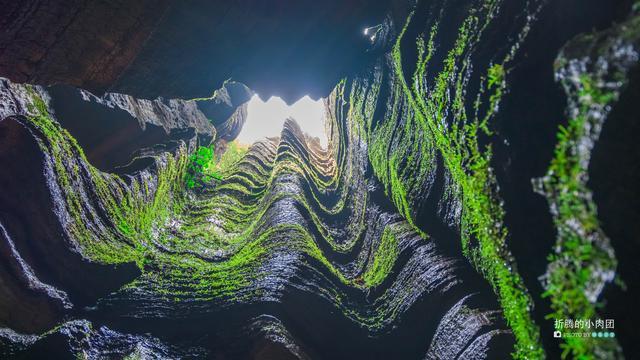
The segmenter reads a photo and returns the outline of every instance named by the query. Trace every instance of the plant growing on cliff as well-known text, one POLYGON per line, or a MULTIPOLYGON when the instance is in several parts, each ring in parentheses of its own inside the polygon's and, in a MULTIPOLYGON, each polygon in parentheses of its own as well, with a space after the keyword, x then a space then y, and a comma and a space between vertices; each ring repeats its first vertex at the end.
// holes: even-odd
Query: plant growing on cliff
POLYGON ((388 226, 384 230, 378 247, 374 255, 372 265, 365 273, 363 277, 364 284, 369 287, 374 287, 380 285, 387 277, 391 271, 399 254, 398 245, 398 241, 395 236, 392 227, 388 226))
POLYGON ((215 170, 215 166, 214 151, 212 147, 199 146, 196 150, 189 158, 189 162, 187 167, 187 171, 185 175, 185 183, 188 189, 192 189, 197 186, 202 187, 213 180, 221 180, 223 176, 215 170))
MULTIPOLYGON (((625 81, 608 81, 608 79, 626 79, 626 73, 635 61, 628 61, 622 52, 616 51, 617 46, 623 47, 624 41, 636 42, 640 33, 640 17, 636 16, 616 30, 633 29, 627 37, 612 32, 615 41, 594 35, 584 35, 572 41, 572 46, 581 45, 603 44, 599 54, 615 54, 589 58, 568 58, 563 51, 556 62, 556 75, 564 87, 569 99, 568 105, 571 116, 567 124, 559 127, 554 155, 546 176, 533 182, 537 191, 545 196, 549 203, 557 233, 554 251, 548 256, 549 264, 543 281, 545 288, 544 297, 549 298, 553 312, 546 317, 550 319, 592 319, 598 317, 598 308, 603 305, 598 299, 605 284, 614 280, 617 263, 614 251, 597 218, 597 208, 587 184, 591 152, 613 103, 617 100, 625 81)), ((579 359, 610 358, 620 357, 620 348, 615 339, 595 339, 588 337, 563 338, 563 358, 570 356, 579 359)))
MULTIPOLYGON (((406 81, 403 66, 401 43, 413 16, 409 16, 394 45, 391 55, 395 87, 400 89, 407 110, 402 109, 405 124, 415 123, 412 132, 398 127, 401 135, 408 140, 417 131, 426 133, 420 151, 425 155, 430 148, 435 149, 441 156, 450 180, 445 195, 454 198, 461 203, 460 228, 463 251, 475 267, 489 282, 498 296, 505 318, 516 338, 516 357, 524 359, 543 358, 544 354, 539 339, 539 331, 529 313, 533 303, 520 276, 515 269, 513 258, 506 246, 507 230, 504 225, 504 212, 497 194, 497 184, 490 165, 492 154, 491 146, 481 146, 478 136, 492 134, 487 125, 497 109, 504 92, 506 71, 504 66, 510 59, 510 53, 499 63, 489 65, 476 101, 473 105, 475 116, 468 116, 467 111, 465 89, 471 66, 469 53, 492 18, 497 2, 487 0, 483 19, 472 14, 462 22, 456 39, 437 73, 427 76, 428 65, 435 47, 434 39, 438 29, 438 24, 433 26, 426 42, 422 38, 417 40, 417 65, 410 82, 406 81), (482 99, 488 97, 487 105, 482 107, 482 99), (433 84, 426 84, 429 78, 433 78, 433 84), (486 109, 484 114, 480 114, 480 108, 486 109)), ((416 176, 425 172, 424 165, 414 169, 393 166, 392 161, 384 161, 384 155, 375 157, 373 163, 389 167, 390 178, 401 177, 401 181, 390 182, 394 202, 401 209, 408 208, 407 195, 402 184, 408 182, 406 173, 416 176)), ((392 159, 400 155, 395 148, 388 158, 392 159)), ((404 210, 405 215, 411 216, 412 212, 404 210)), ((379 169, 375 173, 385 173, 379 169)))
POLYGON ((139 262, 148 248, 145 242, 151 235, 157 225, 164 222, 180 205, 180 192, 183 188, 179 182, 183 179, 187 159, 186 148, 183 144, 176 149, 175 154, 164 153, 156 156, 156 166, 153 174, 145 170, 128 177, 128 182, 118 175, 101 172, 90 164, 74 137, 54 119, 39 92, 27 85, 26 90, 30 97, 29 114, 26 123, 36 137, 39 148, 45 155, 45 170, 50 179, 48 184, 54 192, 61 194, 57 201, 58 208, 68 219, 64 224, 65 235, 76 244, 84 256, 101 263, 115 264, 132 261, 139 262), (88 197, 94 200, 94 204, 104 211, 105 218, 96 217, 94 207, 86 205, 88 197), (154 181, 149 181, 151 176, 155 177, 154 181))
POLYGON ((220 172, 221 175, 228 174, 232 170, 234 165, 238 163, 246 154, 249 147, 241 144, 235 141, 228 143, 226 151, 222 154, 219 160, 216 165, 216 169, 220 172))
POLYGON ((217 161, 214 150, 212 146, 208 147, 200 146, 196 150, 189 158, 189 162, 185 176, 185 184, 188 189, 201 188, 212 182, 219 181, 223 179, 233 168, 244 156, 248 150, 248 146, 244 146, 234 141, 228 144, 227 148, 217 161))

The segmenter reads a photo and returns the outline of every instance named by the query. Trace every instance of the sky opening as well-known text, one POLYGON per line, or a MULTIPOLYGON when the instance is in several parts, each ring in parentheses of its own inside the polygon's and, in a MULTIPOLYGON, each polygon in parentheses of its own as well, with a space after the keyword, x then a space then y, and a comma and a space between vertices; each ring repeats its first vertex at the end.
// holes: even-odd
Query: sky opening
POLYGON ((248 110, 246 122, 237 138, 238 143, 251 144, 258 140, 268 137, 273 137, 280 136, 285 120, 290 117, 295 119, 303 131, 309 135, 320 139, 320 143, 323 147, 327 147, 327 141, 324 122, 325 120, 324 107, 322 99, 315 101, 306 96, 289 106, 279 97, 272 97, 265 102, 260 99, 258 95, 254 95, 250 100, 248 104, 248 110))

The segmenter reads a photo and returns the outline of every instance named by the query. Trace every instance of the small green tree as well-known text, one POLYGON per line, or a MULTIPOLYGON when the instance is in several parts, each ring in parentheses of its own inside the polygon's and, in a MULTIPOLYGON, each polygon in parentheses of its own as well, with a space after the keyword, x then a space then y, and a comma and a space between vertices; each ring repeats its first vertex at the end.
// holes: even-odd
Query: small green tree
POLYGON ((187 188, 192 189, 196 187, 200 188, 211 182, 213 180, 221 180, 222 176, 215 170, 214 150, 210 147, 200 146, 189 158, 189 162, 185 177, 185 181, 187 188))
POLYGON ((189 161, 185 177, 185 183, 188 189, 201 188, 213 182, 222 180, 227 172, 244 157, 248 150, 247 146, 234 142, 228 144, 227 148, 218 161, 216 159, 213 146, 207 147, 201 146, 189 157, 189 161))

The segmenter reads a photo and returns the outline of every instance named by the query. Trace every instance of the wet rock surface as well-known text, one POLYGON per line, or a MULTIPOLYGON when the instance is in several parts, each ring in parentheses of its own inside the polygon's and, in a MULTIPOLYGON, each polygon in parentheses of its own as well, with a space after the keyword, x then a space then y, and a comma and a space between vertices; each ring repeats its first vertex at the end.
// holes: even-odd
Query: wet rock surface
MULTIPOLYGON (((223 353, 249 357, 249 352, 348 358, 355 351, 372 356, 381 353, 391 357, 420 356, 430 347, 421 336, 402 348, 387 348, 376 338, 405 338, 414 326, 436 329, 451 321, 478 323, 476 327, 460 329, 460 340, 452 344, 434 339, 434 348, 458 355, 471 343, 474 356, 486 356, 489 347, 482 345, 498 334, 508 334, 489 289, 466 264, 441 254, 433 242, 415 231, 396 214, 379 210, 376 200, 359 196, 373 179, 365 178, 367 159, 358 132, 347 126, 348 120, 336 114, 336 135, 350 145, 321 149, 316 142, 310 143, 294 121, 287 122, 280 138, 256 143, 221 183, 202 192, 181 194, 174 185, 186 159, 185 147, 178 147, 173 154, 157 153, 154 166, 130 177, 129 184, 95 169, 77 149, 71 137, 41 107, 46 105, 34 90, 26 90, 38 107, 34 115, 21 118, 35 153, 42 156, 45 170, 40 172, 50 180, 34 179, 40 186, 49 183, 48 191, 56 197, 53 218, 60 222, 67 243, 58 244, 58 251, 72 251, 86 267, 95 261, 115 264, 140 263, 142 272, 133 282, 101 298, 88 308, 74 295, 62 302, 70 309, 58 309, 58 314, 73 314, 83 321, 68 324, 50 334, 36 328, 11 325, 22 333, 42 333, 38 339, 16 335, 5 337, 11 354, 36 354, 50 346, 58 350, 60 336, 69 342, 69 351, 95 357, 142 352, 170 358, 169 349, 150 340, 109 330, 133 327, 144 333, 150 332, 187 352, 194 347, 207 354, 223 353), (272 322, 251 325, 251 315, 265 308, 288 336, 273 337, 272 322), (305 333, 303 323, 318 325, 325 322, 328 328, 342 329, 331 334, 305 333), (175 330, 197 319, 211 326, 193 326, 186 334, 175 330), (343 344, 337 349, 319 345, 328 336, 334 344, 343 344), (147 209, 150 199, 170 212, 147 209), (261 329, 256 340, 246 336, 246 329, 261 329), (320 311, 306 312, 305 304, 312 300, 320 311), (153 218, 147 223, 136 223, 130 216, 153 218), (245 350, 246 341, 255 341, 256 349, 245 350), (229 330, 229 320, 235 330, 223 336, 214 334, 229 330), (338 314, 323 319, 333 308, 338 314), (430 314, 427 318, 408 314, 430 314), (188 340, 197 334, 198 341, 188 340)), ((48 295, 52 302, 61 294, 76 294, 71 283, 59 281, 48 295)), ((64 257, 58 253, 46 258, 55 263, 64 257)), ((37 256, 27 258, 32 267, 40 263, 37 256)), ((11 226, 4 241, 10 241, 9 234, 19 234, 11 226)), ((10 217, 3 216, 3 224, 11 224, 10 217)), ((499 350, 505 357, 511 346, 499 350)), ((43 268, 40 264, 33 273, 40 274, 43 268)), ((509 335, 499 343, 511 343, 509 335)), ((91 282, 75 276, 79 283, 91 282)), ((43 202, 29 199, 30 205, 43 202)), ((1 124, 12 124, 10 117, 1 124)))
POLYGON ((636 273, 637 143, 633 136, 638 80, 638 4, 592 0, 581 2, 440 0, 373 4, 357 1, 283 3, 185 1, 127 6, 121 2, 9 3, 0 21, 0 74, 20 83, 63 84, 44 88, 0 79, 0 356, 11 358, 211 358, 308 359, 407 358, 450 359, 633 358, 638 350, 633 338, 635 315, 626 313, 638 300, 636 273), (305 93, 325 98, 329 147, 323 148, 301 130, 295 120, 287 120, 279 137, 260 140, 247 148, 232 142, 244 125, 249 97, 280 95, 290 103, 305 93), (553 338, 554 319, 598 319, 616 318, 616 338, 553 338), (114 26, 89 28, 90 22, 114 26))

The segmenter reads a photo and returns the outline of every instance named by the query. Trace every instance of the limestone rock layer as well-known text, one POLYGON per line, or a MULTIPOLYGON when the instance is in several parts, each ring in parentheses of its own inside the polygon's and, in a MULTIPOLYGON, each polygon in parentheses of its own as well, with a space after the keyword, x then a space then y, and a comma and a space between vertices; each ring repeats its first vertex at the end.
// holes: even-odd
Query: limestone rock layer
POLYGON ((163 2, 129 5, 120 1, 48 2, 35 0, 9 4, 0 16, 0 229, 0 358, 36 358, 391 359, 539 359, 548 358, 605 359, 633 358, 639 349, 631 335, 638 312, 624 313, 637 299, 637 187, 639 150, 631 129, 637 128, 635 112, 640 54, 640 6, 625 1, 480 0, 391 1, 383 5, 364 1, 288 2, 163 2), (242 145, 234 141, 245 124, 250 96, 279 95, 291 103, 305 92, 324 99, 328 145, 324 148, 291 118, 277 136, 242 145), (559 320, 598 320, 616 318, 615 334, 555 338, 559 320))

